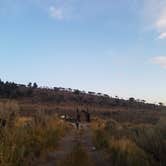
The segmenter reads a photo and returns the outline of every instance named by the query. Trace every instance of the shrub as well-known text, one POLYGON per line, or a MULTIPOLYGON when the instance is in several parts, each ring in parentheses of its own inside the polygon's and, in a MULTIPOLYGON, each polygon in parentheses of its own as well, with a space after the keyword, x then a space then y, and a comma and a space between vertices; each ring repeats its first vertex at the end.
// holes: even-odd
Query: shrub
POLYGON ((138 160, 141 162, 137 162, 140 164, 145 162, 146 163, 142 165, 155 165, 165 166, 166 164, 166 160, 165 156, 166 152, 166 121, 162 119, 156 125, 142 124, 137 125, 130 123, 121 123, 121 124, 113 120, 109 120, 106 124, 106 126, 104 129, 98 130, 95 133, 95 143, 98 148, 103 148, 103 147, 107 149, 113 163, 113 165, 124 165, 125 161, 127 165, 132 165, 133 162, 138 160), (138 158, 142 158, 146 160, 142 160, 138 158))
MULTIPOLYGON (((63 134, 66 129, 66 124, 55 117, 53 116, 48 116, 42 113, 40 115, 33 119, 28 120, 28 124, 24 125, 23 124, 24 120, 26 122, 26 118, 19 117, 19 114, 15 114, 14 122, 16 122, 12 125, 8 125, 4 128, 0 128, 0 165, 5 166, 22 166, 31 165, 34 161, 34 159, 40 157, 41 154, 54 149, 56 146, 59 139, 63 134)), ((12 107, 13 103, 3 103, 1 107, 5 114, 0 114, 5 118, 7 118, 10 113, 17 107, 12 107)))
POLYGON ((147 157, 143 150, 138 147, 135 143, 130 140, 126 139, 114 140, 116 139, 111 139, 109 145, 109 149, 108 149, 110 153, 111 163, 112 165, 117 166, 141 166, 141 165, 145 166, 149 166, 148 158, 147 157))
POLYGON ((2 130, 1 131, 0 153, 1 154, 0 163, 2 166, 3 164, 15 166, 24 165, 28 165, 28 161, 31 163, 34 157, 38 157, 43 153, 41 152, 46 152, 55 148, 57 144, 57 142, 61 134, 60 129, 54 128, 50 126, 40 127, 42 126, 34 126, 30 127, 26 127, 22 128, 23 127, 17 128, 6 128, 2 130))
POLYGON ((104 130, 98 129, 99 130, 95 130, 94 135, 94 143, 96 147, 96 148, 100 149, 105 148, 107 148, 108 144, 108 140, 109 138, 107 134, 104 130))
POLYGON ((163 137, 163 133, 155 126, 153 127, 143 128, 139 128, 137 129, 137 133, 138 134, 134 135, 133 139, 137 145, 143 149, 144 149, 145 152, 151 155, 156 162, 159 163, 160 166, 165 166, 166 164, 166 160, 165 156, 166 152, 166 143, 163 137))
POLYGON ((166 141, 166 118, 164 117, 160 118, 160 119, 156 126, 157 130, 161 132, 159 133, 162 134, 163 139, 165 139, 166 141))
POLYGON ((110 136, 111 137, 115 137, 113 138, 119 139, 123 137, 129 137, 130 134, 128 128, 124 127, 123 125, 119 123, 114 120, 109 120, 106 125, 105 129, 110 136))
POLYGON ((19 106, 17 102, 13 100, 4 100, 0 102, 0 119, 2 119, 6 120, 7 124, 7 125, 11 126, 14 125, 16 118, 19 114, 19 110, 20 110, 19 106))

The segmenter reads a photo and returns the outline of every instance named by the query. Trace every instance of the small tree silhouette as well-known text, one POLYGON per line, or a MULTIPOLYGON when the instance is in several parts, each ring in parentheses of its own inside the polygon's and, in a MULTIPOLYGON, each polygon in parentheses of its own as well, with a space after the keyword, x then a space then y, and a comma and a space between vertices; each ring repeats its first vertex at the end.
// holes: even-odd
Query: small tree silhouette
POLYGON ((28 88, 32 88, 32 83, 30 83, 32 82, 28 83, 27 87, 28 85, 28 88))
POLYGON ((34 89, 38 88, 38 86, 36 82, 34 84, 33 82, 33 87, 34 89))

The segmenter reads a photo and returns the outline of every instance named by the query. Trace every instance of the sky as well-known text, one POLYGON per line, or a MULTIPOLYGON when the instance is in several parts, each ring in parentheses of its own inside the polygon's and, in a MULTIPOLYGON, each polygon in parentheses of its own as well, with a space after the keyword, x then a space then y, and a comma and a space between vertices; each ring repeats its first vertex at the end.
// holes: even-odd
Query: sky
POLYGON ((78 89, 105 93, 114 96, 116 95, 124 98, 133 97, 146 100, 149 102, 162 102, 166 103, 166 0, 70 0, 0 0, 0 78, 5 81, 13 81, 19 83, 37 82, 39 86, 61 87, 78 89))

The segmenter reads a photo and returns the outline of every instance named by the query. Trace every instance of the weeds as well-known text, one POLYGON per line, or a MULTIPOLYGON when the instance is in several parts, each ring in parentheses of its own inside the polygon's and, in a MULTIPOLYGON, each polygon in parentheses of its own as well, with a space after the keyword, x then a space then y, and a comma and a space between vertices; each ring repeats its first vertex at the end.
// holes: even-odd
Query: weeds
POLYGON ((94 138, 94 143, 97 149, 106 148, 108 147, 108 141, 107 137, 108 137, 106 132, 103 130, 98 130, 100 129, 96 130, 95 129, 94 138))
POLYGON ((6 127, 0 129, 0 165, 5 166, 23 166, 30 165, 34 162, 35 158, 37 158, 42 155, 41 154, 54 149, 56 146, 59 139, 63 134, 67 127, 64 123, 53 116, 52 117, 48 116, 42 112, 43 113, 37 113, 36 117, 34 118, 30 118, 20 117, 19 114, 19 110, 16 103, 12 101, 13 102, 9 102, 1 103, 0 106, 1 117, 6 119, 7 121, 7 126, 4 126, 6 127), (11 120, 12 118, 12 122, 11 124, 11 120))
POLYGON ((127 166, 133 165, 136 166, 143 165, 147 166, 150 165, 154 165, 165 166, 166 164, 166 160, 165 156, 166 152, 166 129, 165 131, 166 121, 162 119, 155 125, 147 125, 143 124, 137 125, 129 123, 128 124, 124 123, 119 123, 113 120, 109 120, 106 124, 105 128, 103 129, 98 128, 97 131, 95 128, 94 141, 95 143, 98 148, 103 148, 107 151, 110 156, 110 159, 113 165, 118 166, 122 166, 120 165, 127 166))
POLYGON ((67 157, 64 161, 60 163, 60 166, 94 166, 91 160, 88 155, 85 151, 80 144, 77 144, 74 148, 73 150, 67 157))
POLYGON ((112 165, 117 166, 141 166, 141 165, 145 166, 149 166, 148 158, 144 152, 143 150, 136 146, 136 144, 130 140, 126 139, 114 140, 116 139, 111 139, 110 142, 109 147, 109 151, 111 155, 111 161, 112 165))

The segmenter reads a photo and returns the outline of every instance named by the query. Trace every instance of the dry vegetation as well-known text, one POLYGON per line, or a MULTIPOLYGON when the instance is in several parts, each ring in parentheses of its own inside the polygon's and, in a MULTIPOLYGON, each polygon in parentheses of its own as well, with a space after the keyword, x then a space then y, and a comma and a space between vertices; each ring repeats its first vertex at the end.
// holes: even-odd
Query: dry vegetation
MULTIPOLYGON (((117 98, 113 98, 107 95, 99 94, 92 92, 85 92, 77 90, 57 88, 52 89, 46 88, 38 88, 36 84, 27 86, 18 84, 0 81, 0 165, 5 166, 20 166, 33 165, 36 159, 41 157, 49 151, 55 150, 58 142, 70 125, 58 119, 58 115, 66 114, 70 116, 75 116, 76 109, 83 110, 88 110, 93 118, 91 125, 91 127, 94 131, 94 143, 97 149, 106 151, 111 165, 118 166, 166 166, 166 160, 165 156, 166 152, 166 107, 161 104, 160 105, 148 104, 144 100, 140 101, 131 98, 127 100, 117 98)), ((79 145, 77 145, 61 165, 76 166, 74 165, 82 166, 81 165, 91 166, 92 164, 85 150, 79 145)))
POLYGON ((49 150, 53 150, 56 148, 57 142, 64 133, 68 126, 61 121, 55 116, 48 116, 41 111, 37 112, 35 117, 29 118, 19 116, 19 107, 16 101, 5 100, 0 102, 0 112, 2 119, 6 119, 6 123, 5 127, 1 127, 0 132, 0 165, 5 166, 14 166, 31 165, 38 158, 49 150))
POLYGON ((73 149, 71 153, 66 157, 64 161, 60 161, 62 162, 58 165, 61 166, 94 166, 93 162, 90 157, 89 157, 87 153, 80 144, 77 144, 73 149))
MULTIPOLYGON (((136 111, 131 113, 127 110, 113 111, 107 111, 108 115, 103 117, 102 110, 100 110, 100 114, 92 114, 96 116, 91 123, 91 127, 94 131, 94 142, 97 149, 106 151, 111 164, 115 166, 155 166, 166 166, 166 161, 165 157, 166 151, 166 117, 164 112, 147 112, 141 113, 136 111), (137 122, 132 120, 137 116, 137 122), (110 119, 111 116, 114 119, 110 119)), ((64 134, 69 125, 60 120, 56 114, 49 114, 47 110, 49 106, 43 107, 43 105, 38 103, 33 113, 27 116, 23 116, 22 111, 24 104, 21 104, 15 100, 4 99, 0 101, 0 115, 1 119, 6 119, 6 124, 4 128, 1 123, 0 134, 0 165, 4 166, 35 165, 35 161, 47 153, 56 149, 57 143, 64 134)), ((92 166, 93 164, 86 152, 80 145, 77 145, 64 161, 60 163, 61 166, 68 165, 68 166, 83 165, 92 166)))
POLYGON ((115 166, 141 166, 139 165, 148 166, 165 166, 166 164, 166 160, 165 156, 166 152, 166 122, 165 118, 161 118, 158 122, 158 123, 154 125, 150 124, 140 124, 124 123, 120 123, 114 120, 109 120, 105 122, 101 121, 102 126, 102 128, 100 124, 97 128, 95 126, 94 131, 95 129, 94 136, 94 141, 98 149, 102 149, 106 150, 109 155, 110 161, 111 164, 115 166))

